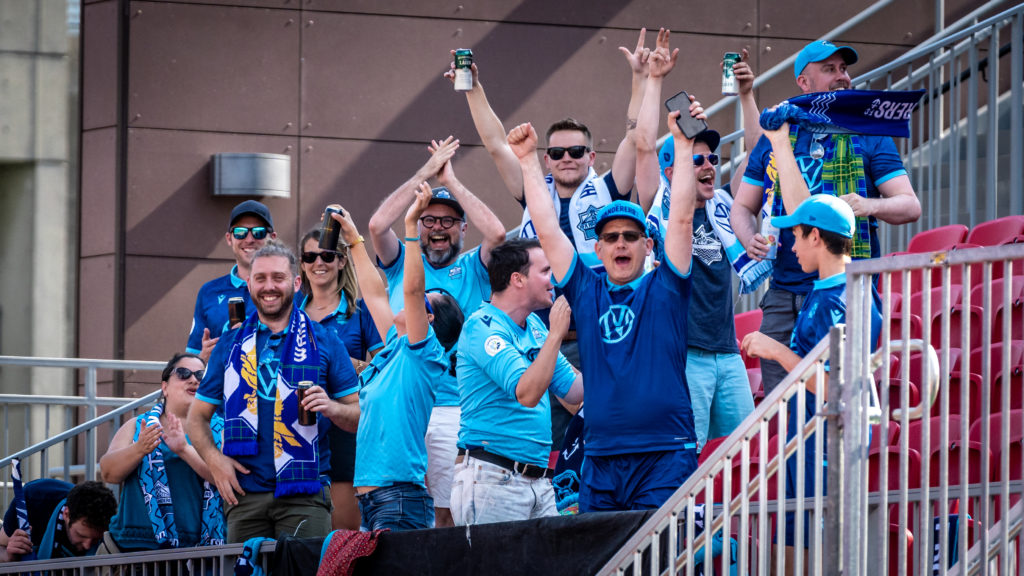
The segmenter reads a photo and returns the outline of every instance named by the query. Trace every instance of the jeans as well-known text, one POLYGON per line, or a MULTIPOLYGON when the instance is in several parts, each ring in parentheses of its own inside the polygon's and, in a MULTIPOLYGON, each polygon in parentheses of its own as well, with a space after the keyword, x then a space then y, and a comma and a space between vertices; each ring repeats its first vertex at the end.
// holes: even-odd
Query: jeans
POLYGON ((708 438, 718 438, 729 434, 755 409, 745 366, 740 355, 736 353, 717 353, 689 346, 687 353, 686 376, 694 418, 698 447, 704 447, 708 438))
MULTIPOLYGON (((762 299, 760 304, 763 314, 760 330, 763 333, 788 347, 791 341, 795 321, 802 307, 805 296, 777 288, 769 288, 762 299)), ((762 386, 766 396, 786 377, 787 373, 781 365, 774 361, 761 359, 762 386)))
POLYGON ((466 455, 462 462, 456 464, 451 500, 451 511, 456 525, 469 525, 522 520, 557 515, 554 492, 550 480, 545 478, 531 479, 504 468, 466 455))
POLYGON ((361 515, 361 529, 365 531, 388 529, 395 531, 426 529, 434 526, 434 502, 423 486, 403 481, 387 487, 382 487, 357 496, 361 515))

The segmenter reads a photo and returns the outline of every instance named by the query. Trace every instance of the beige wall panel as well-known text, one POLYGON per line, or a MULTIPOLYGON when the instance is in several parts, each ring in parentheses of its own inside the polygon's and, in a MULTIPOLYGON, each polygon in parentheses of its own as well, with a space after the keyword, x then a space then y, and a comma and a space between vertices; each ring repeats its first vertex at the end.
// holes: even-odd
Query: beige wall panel
POLYGON ((114 358, 113 341, 114 295, 114 256, 100 256, 80 259, 79 278, 80 285, 78 306, 79 322, 77 356, 83 358, 114 358))
POLYGON ((24 24, 31 22, 36 22, 40 7, 37 2, 27 2, 23 0, 0 0, 0 51, 12 51, 31 52, 37 49, 36 27, 24 24))
POLYGON ((82 130, 115 125, 117 120, 117 68, 118 64, 117 51, 118 10, 116 0, 110 0, 103 2, 84 6, 82 20, 82 80, 83 84, 82 97, 82 130))
POLYGON ((297 135, 299 72, 299 24, 297 13, 288 11, 234 7, 134 2, 131 20, 129 123, 130 127, 153 127, 284 135, 297 135))
POLYGON ((34 57, 28 54, 0 52, 0 158, 7 160, 27 160, 32 158, 35 137, 33 116, 35 112, 34 71, 34 57))
POLYGON ((116 178, 116 128, 111 128, 87 131, 82 136, 82 158, 80 219, 80 251, 83 258, 105 254, 113 254, 115 245, 115 224, 116 202, 115 186, 116 178))
POLYGON ((131 129, 128 136, 129 158, 126 224, 127 235, 126 250, 128 255, 164 255, 180 257, 234 259, 224 239, 231 209, 248 197, 211 197, 211 155, 226 152, 292 154, 292 181, 293 199, 268 198, 260 199, 270 207, 276 230, 286 238, 293 238, 296 229, 294 204, 298 170, 293 152, 297 143, 297 138, 202 132, 131 129))

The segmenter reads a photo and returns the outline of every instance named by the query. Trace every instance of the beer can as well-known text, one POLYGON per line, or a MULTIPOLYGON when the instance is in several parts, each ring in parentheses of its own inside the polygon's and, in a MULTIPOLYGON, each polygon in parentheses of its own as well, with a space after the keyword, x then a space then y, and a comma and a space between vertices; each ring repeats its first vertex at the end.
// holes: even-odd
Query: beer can
POLYGON ((245 321, 245 300, 241 297, 232 297, 228 299, 229 328, 245 321))
POLYGON ((455 74, 454 89, 457 91, 471 91, 473 88, 473 83, 471 67, 473 63, 473 55, 471 49, 459 49, 455 51, 455 74))
POLYGON ((343 214, 343 210, 330 206, 325 208, 322 218, 320 229, 320 236, 318 246, 321 250, 337 251, 340 235, 340 225, 337 221, 333 219, 332 214, 343 214))
POLYGON ((780 233, 780 229, 772 224, 770 215, 763 217, 760 232, 761 236, 770 244, 765 259, 772 260, 776 259, 780 233))
POLYGON ((740 61, 741 55, 738 53, 728 52, 724 54, 723 60, 722 81, 722 95, 734 95, 738 94, 737 85, 733 69, 734 65, 740 61))
POLYGON ((306 409, 302 406, 302 402, 307 392, 314 384, 312 381, 300 381, 297 385, 296 390, 296 394, 298 402, 298 424, 304 426, 311 426, 317 423, 316 413, 306 409))

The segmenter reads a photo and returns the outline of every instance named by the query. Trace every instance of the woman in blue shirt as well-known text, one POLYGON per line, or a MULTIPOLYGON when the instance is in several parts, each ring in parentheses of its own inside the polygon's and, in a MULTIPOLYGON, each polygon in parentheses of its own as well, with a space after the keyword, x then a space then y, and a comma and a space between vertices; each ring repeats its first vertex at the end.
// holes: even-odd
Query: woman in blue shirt
MULTIPOLYGON (((340 241, 333 251, 319 249, 320 231, 318 227, 305 234, 299 245, 301 262, 300 269, 303 298, 299 306, 312 320, 320 323, 333 336, 340 340, 348 351, 357 373, 366 366, 369 355, 377 352, 383 345, 364 302, 358 299, 358 288, 353 267, 348 265, 350 248, 340 241)), ((353 484, 356 435, 332 425, 328 432, 331 456, 329 476, 331 480, 332 516, 332 528, 337 529, 358 530, 360 521, 359 512, 353 484)))
POLYGON ((363 529, 407 530, 430 528, 434 522, 433 501, 425 487, 427 452, 424 438, 435 397, 437 384, 442 374, 453 369, 452 351, 462 327, 463 315, 456 301, 448 294, 426 293, 418 226, 420 216, 431 200, 430 186, 422 182, 405 217, 404 309, 392 315, 387 292, 348 213, 334 217, 342 224, 342 235, 349 246, 362 293, 379 332, 387 335, 386 345, 361 375, 360 406, 354 485, 358 494, 363 529))

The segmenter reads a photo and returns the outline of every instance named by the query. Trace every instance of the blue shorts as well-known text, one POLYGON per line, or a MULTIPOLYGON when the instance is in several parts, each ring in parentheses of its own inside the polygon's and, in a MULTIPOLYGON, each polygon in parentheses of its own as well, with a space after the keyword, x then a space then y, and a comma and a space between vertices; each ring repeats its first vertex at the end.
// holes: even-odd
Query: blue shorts
POLYGON ((581 489, 579 499, 581 512, 655 509, 661 506, 685 481, 698 466, 695 445, 691 444, 680 450, 601 456, 586 454, 582 467, 581 489))
POLYGON ((386 529, 397 531, 433 528, 434 524, 434 501, 423 486, 408 482, 403 482, 386 487, 382 487, 357 496, 361 517, 361 529, 368 531, 386 529))

